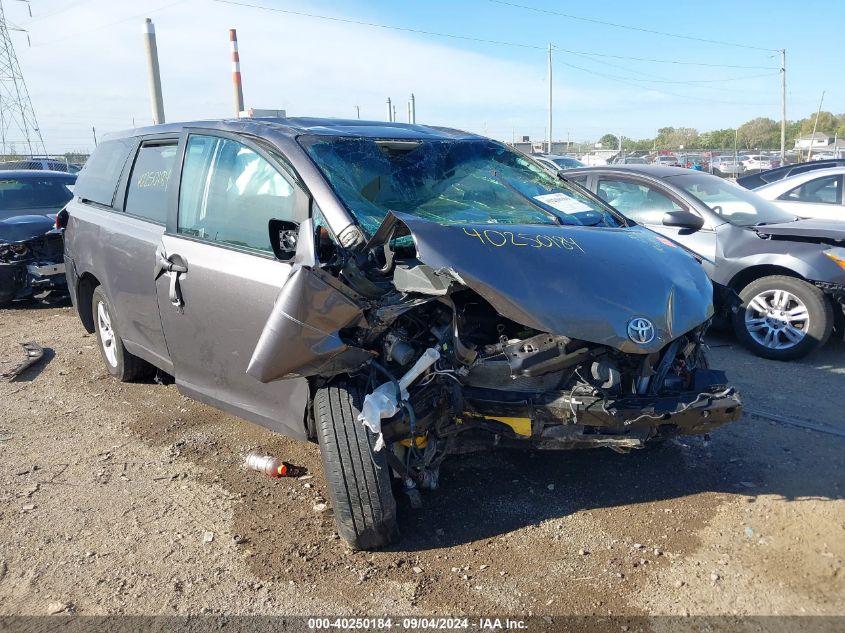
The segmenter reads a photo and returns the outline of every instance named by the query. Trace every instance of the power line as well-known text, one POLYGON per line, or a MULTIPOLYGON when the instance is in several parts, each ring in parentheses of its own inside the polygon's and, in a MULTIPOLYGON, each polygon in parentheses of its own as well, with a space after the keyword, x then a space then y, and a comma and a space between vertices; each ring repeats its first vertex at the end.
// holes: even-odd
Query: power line
POLYGON ((602 53, 570 50, 555 44, 555 48, 562 51, 574 54, 625 60, 628 61, 639 61, 643 62, 667 64, 725 68, 742 69, 779 70, 779 68, 772 66, 750 65, 740 65, 720 64, 662 59, 636 57, 625 55, 617 55, 602 53))
MULTIPOLYGON (((310 18, 404 32, 489 44, 536 50, 547 50, 546 46, 476 37, 449 33, 445 33, 392 25, 388 25, 334 16, 323 15, 274 7, 270 7, 237 0, 211 0, 218 3, 310 18)), ((576 54, 592 55, 604 57, 647 62, 708 67, 717 67, 741 69, 764 69, 778 70, 774 67, 766 66, 716 64, 662 59, 652 59, 613 55, 583 51, 573 51, 554 45, 560 50, 576 54)))
POLYGON ((174 2, 162 6, 147 10, 143 13, 133 15, 104 24, 79 32, 71 34, 61 38, 33 44, 34 47, 50 46, 94 32, 119 24, 132 20, 138 19, 173 7, 188 1, 186 0, 175 0, 174 2))
POLYGON ((321 15, 273 7, 269 7, 232 0, 213 0, 214 2, 268 11, 338 22, 391 30, 416 33, 428 35, 483 43, 546 51, 547 47, 528 44, 511 42, 453 34, 449 34, 404 27, 367 22, 353 19, 321 15))
POLYGON ((489 2, 530 11, 563 17, 569 19, 592 23, 651 34, 711 44, 718 45, 770 52, 779 52, 779 49, 773 49, 749 45, 697 37, 643 28, 574 15, 552 10, 529 6, 501 0, 488 0, 489 2))
POLYGON ((733 94, 737 93, 736 89, 732 88, 722 88, 711 85, 715 83, 728 82, 773 76, 778 73, 770 73, 739 77, 732 77, 719 79, 705 80, 692 80, 674 81, 649 73, 645 73, 641 71, 593 57, 585 53, 572 53, 581 56, 592 62, 605 65, 631 73, 651 78, 638 80, 644 82, 659 83, 689 84, 691 88, 705 89, 713 91, 729 92, 733 94))
MULTIPOLYGON (((583 72, 613 80, 619 83, 627 84, 642 89, 647 89, 658 93, 676 97, 689 101, 699 102, 701 100, 696 97, 667 91, 648 86, 643 86, 640 82, 645 80, 622 78, 614 75, 610 75, 561 61, 563 65, 583 72)), ((772 104, 760 103, 748 103, 729 101, 723 101, 708 99, 708 103, 715 103, 732 105, 751 106, 762 106, 767 107, 772 104)))

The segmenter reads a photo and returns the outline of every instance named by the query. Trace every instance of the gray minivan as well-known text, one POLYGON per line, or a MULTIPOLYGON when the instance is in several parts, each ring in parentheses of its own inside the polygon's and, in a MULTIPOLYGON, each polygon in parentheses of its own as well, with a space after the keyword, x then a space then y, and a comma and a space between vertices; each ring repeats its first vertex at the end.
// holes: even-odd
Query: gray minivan
POLYGON ((741 401, 721 371, 708 368, 702 339, 713 312, 711 283, 694 257, 673 243, 634 224, 589 192, 552 175, 528 158, 498 142, 456 130, 390 123, 310 119, 252 119, 163 125, 115 135, 100 144, 80 174, 72 200, 62 214, 68 287, 85 329, 96 334, 107 371, 120 380, 143 378, 156 369, 173 376, 180 392, 294 438, 318 441, 340 535, 356 548, 380 547, 397 536, 395 487, 406 494, 412 507, 421 501, 420 491, 437 488, 440 464, 446 456, 497 446, 547 448, 607 447, 624 452, 673 433, 704 433, 741 415, 741 401))

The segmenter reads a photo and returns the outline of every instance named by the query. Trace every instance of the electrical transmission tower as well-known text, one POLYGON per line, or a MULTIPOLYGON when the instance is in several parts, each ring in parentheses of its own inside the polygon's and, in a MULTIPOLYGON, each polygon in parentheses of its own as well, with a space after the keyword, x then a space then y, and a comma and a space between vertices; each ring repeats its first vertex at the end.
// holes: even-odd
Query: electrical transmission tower
POLYGON ((10 35, 10 31, 23 31, 23 29, 7 23, 4 8, 0 0, 0 152, 7 154, 23 146, 30 155, 46 153, 42 137, 10 35))

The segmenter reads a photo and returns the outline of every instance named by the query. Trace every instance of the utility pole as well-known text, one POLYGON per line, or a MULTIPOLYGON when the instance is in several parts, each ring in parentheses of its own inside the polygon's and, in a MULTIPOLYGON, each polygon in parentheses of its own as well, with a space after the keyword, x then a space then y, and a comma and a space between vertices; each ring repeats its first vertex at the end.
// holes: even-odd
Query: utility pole
POLYGON ((27 146, 29 154, 46 153, 45 147, 21 69, 19 65, 9 31, 26 31, 18 27, 7 23, 3 7, 0 2, 0 147, 3 153, 9 153, 9 146, 17 142, 22 142, 27 146), (10 138, 10 133, 15 133, 14 137, 10 138))
POLYGON ((737 148, 738 142, 738 128, 736 128, 735 131, 734 154, 734 164, 736 172, 738 173, 738 152, 737 148))
POLYGON ((816 117, 814 122, 813 131, 810 140, 809 149, 807 157, 807 161, 809 162, 811 158, 815 134, 816 134, 818 121, 823 102, 825 91, 823 91, 821 97, 816 117))
POLYGON ((231 51, 233 91, 235 110, 235 116, 240 118, 240 113, 245 110, 242 86, 242 80, 240 68, 238 45, 236 29, 229 29, 229 35, 231 51))
POLYGON ((785 164, 786 123, 786 53, 785 49, 781 49, 781 133, 781 148, 780 153, 781 165, 785 164))
POLYGON ((94 143, 95 147, 97 147, 97 139, 95 126, 92 126, 92 131, 94 143))
POLYGON ((391 100, 388 96, 387 101, 387 120, 390 122, 394 121, 393 120, 393 110, 391 102, 391 100))
POLYGON ((360 120, 360 106, 356 105, 355 107, 358 120, 359 118, 360 120))
POLYGON ((146 18, 143 29, 145 54, 147 64, 148 78, 148 87, 150 95, 153 120, 153 124, 160 124, 165 122, 165 118, 161 85, 160 73, 157 49, 155 30, 154 26, 150 18, 146 18))
POLYGON ((553 53, 552 48, 552 43, 549 43, 548 52, 548 138, 547 153, 552 154, 552 129, 553 115, 552 111, 553 107, 553 78, 552 57, 553 53))

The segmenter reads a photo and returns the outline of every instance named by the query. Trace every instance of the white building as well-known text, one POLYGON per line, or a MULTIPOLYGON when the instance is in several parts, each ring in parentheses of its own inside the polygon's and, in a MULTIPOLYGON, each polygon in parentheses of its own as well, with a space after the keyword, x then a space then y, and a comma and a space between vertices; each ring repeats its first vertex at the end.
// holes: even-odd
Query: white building
POLYGON ((803 135, 796 139, 794 149, 807 151, 812 148, 813 151, 826 149, 833 143, 834 137, 826 133, 816 132, 815 134, 803 135))

